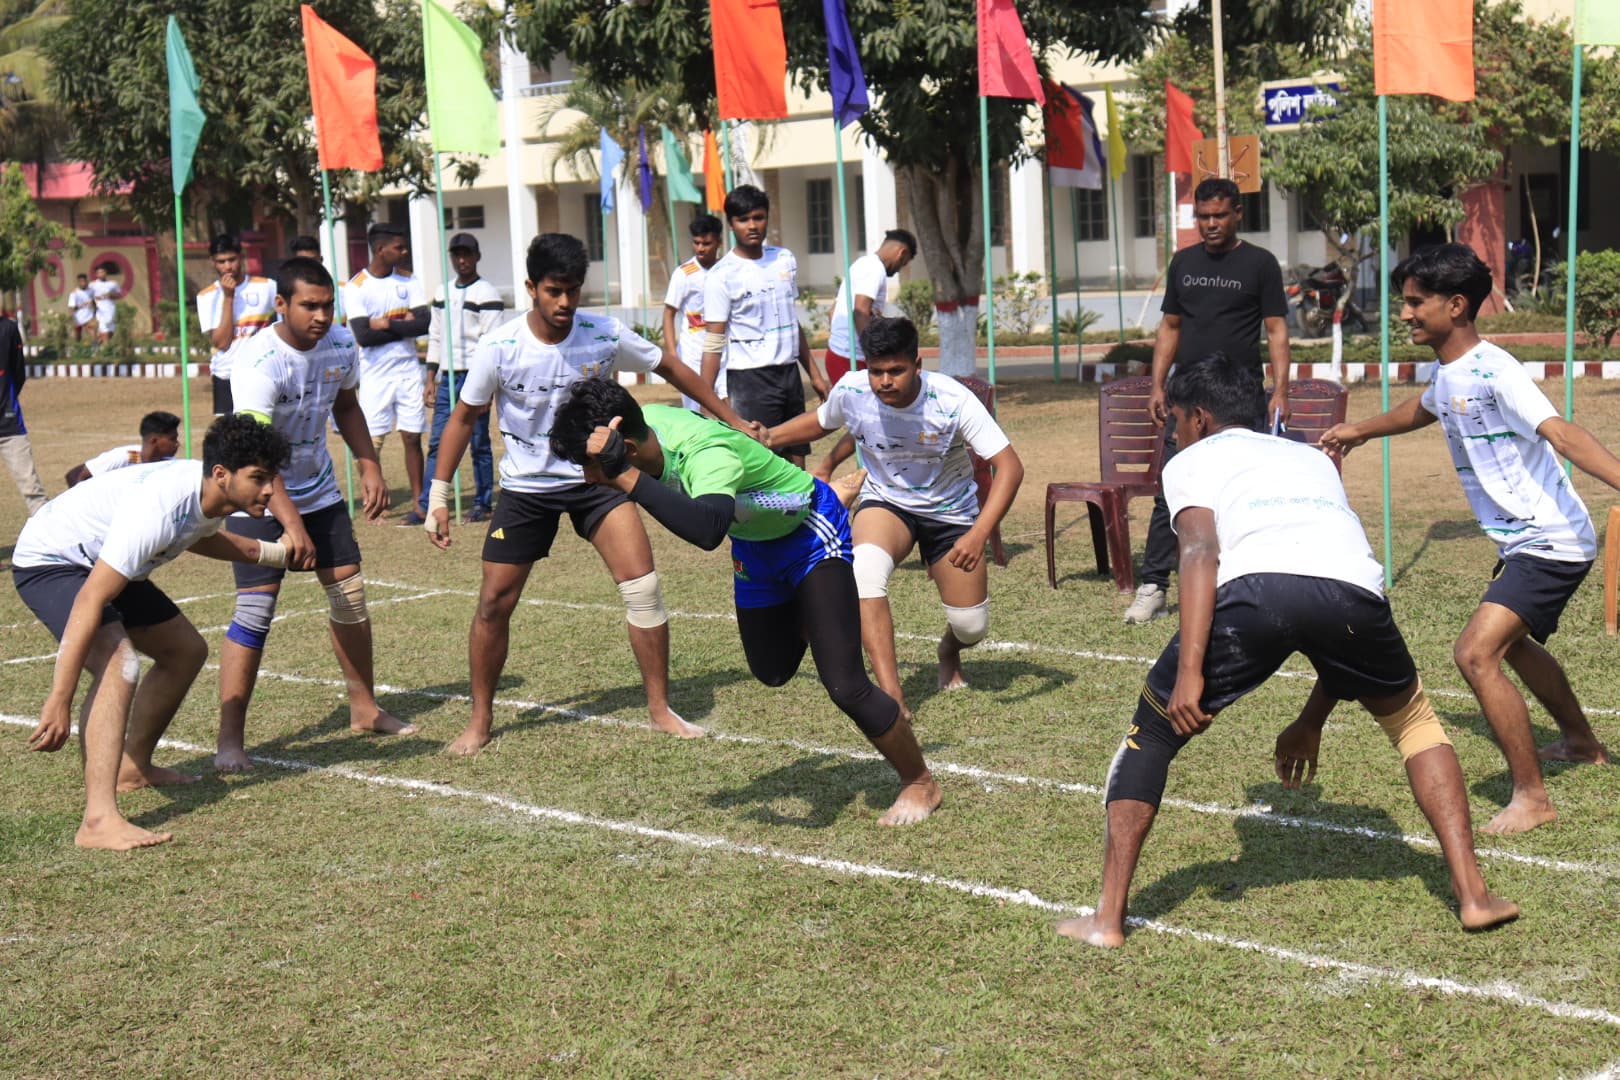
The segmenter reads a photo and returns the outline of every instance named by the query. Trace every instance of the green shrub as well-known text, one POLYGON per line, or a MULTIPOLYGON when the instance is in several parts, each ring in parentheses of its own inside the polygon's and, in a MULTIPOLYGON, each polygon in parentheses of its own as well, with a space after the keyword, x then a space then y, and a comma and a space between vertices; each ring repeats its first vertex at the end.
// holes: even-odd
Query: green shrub
MULTIPOLYGON (((1583 252, 1577 256, 1575 310, 1577 327, 1591 339, 1608 347, 1620 329, 1620 251, 1583 252)), ((1567 291, 1567 268, 1561 265, 1551 292, 1562 298, 1567 291)))
POLYGON ((1030 271, 995 278, 993 300, 998 334, 1003 331, 1010 337, 1020 337, 1030 334, 1048 307, 1042 293, 1043 275, 1030 271))
POLYGON ((1101 320, 1102 316, 1098 311, 1081 307, 1078 313, 1078 321, 1075 313, 1069 313, 1059 316, 1058 327, 1060 335, 1067 338, 1072 338, 1078 334, 1084 334, 1086 330, 1097 322, 1101 320))
POLYGON ((919 278, 907 282, 901 287, 894 301, 905 317, 911 320, 921 334, 932 326, 935 312, 934 303, 934 288, 931 279, 919 278))
POLYGON ((1153 355, 1153 345, 1139 342, 1131 342, 1116 345, 1105 354, 1101 362, 1106 363, 1123 365, 1135 362, 1150 367, 1153 355))
MULTIPOLYGON (((1522 306, 1511 312, 1502 312, 1481 317, 1477 324, 1480 333, 1484 335, 1514 333, 1560 332, 1564 331, 1563 301, 1561 295, 1557 312, 1546 311, 1522 306)), ((1529 301, 1528 294, 1524 294, 1524 300, 1529 301)))

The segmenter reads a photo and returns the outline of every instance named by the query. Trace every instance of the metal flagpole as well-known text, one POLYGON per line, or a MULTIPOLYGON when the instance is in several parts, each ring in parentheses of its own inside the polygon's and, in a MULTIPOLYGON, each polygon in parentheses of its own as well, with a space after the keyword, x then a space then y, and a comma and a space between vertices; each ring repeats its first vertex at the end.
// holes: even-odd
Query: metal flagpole
MULTIPOLYGON (((443 197, 441 159, 436 151, 434 157, 435 183, 442 285, 444 297, 444 320, 446 331, 446 349, 443 368, 449 379, 449 400, 452 410, 457 399, 455 366, 457 358, 457 322, 460 317, 452 318, 452 290, 455 286, 450 276, 450 269, 443 197)), ((459 521, 463 515, 459 463, 452 476, 455 516, 459 521)))
MULTIPOLYGON (((328 170, 322 169, 320 173, 322 187, 324 216, 328 239, 328 249, 333 260, 335 316, 340 323, 346 321, 343 304, 342 283, 336 281, 336 271, 340 262, 336 246, 336 235, 328 170)), ((344 446, 347 509, 352 519, 355 512, 354 485, 354 469, 352 452, 345 441, 344 446)))
POLYGON ((1576 281, 1579 165, 1584 45, 1578 41, 1574 43, 1571 107, 1571 120, 1566 270, 1565 413, 1565 420, 1572 420, 1574 403, 1574 370, 1576 281))
POLYGON ((1110 219, 1110 226, 1114 243, 1114 263, 1119 340, 1121 344, 1125 343, 1125 333, 1123 309, 1122 278, 1122 264, 1118 218, 1118 209, 1114 191, 1115 179, 1111 176, 1105 181, 1110 219))
POLYGON ((1043 196, 1045 202, 1047 241, 1049 260, 1049 291, 1051 313, 1052 351, 1053 378, 1055 383, 1061 381, 1059 316, 1058 309, 1058 274, 1055 248, 1054 197, 1055 189, 1052 183, 1051 167, 1049 163, 1046 168, 1046 183, 1043 196))
POLYGON ((1083 345, 1080 315, 1083 304, 1081 295, 1078 214, 1078 187, 1071 189, 1071 234, 1072 238, 1076 311, 1076 332, 1077 354, 1079 362, 1083 363, 1083 345))
POLYGON ((984 301, 987 323, 988 367, 989 381, 994 389, 996 382, 995 319, 993 290, 991 190, 990 158, 988 140, 988 117, 987 98, 981 95, 979 100, 981 155, 981 183, 983 226, 985 293, 984 301))
POLYGON ((182 194, 177 190, 174 195, 177 285, 177 311, 179 319, 179 336, 180 370, 182 389, 183 442, 184 452, 187 458, 192 456, 192 440, 189 386, 189 362, 188 315, 184 268, 184 256, 182 194))
MULTIPOLYGON (((1377 103, 1379 154, 1380 336, 1381 412, 1388 412, 1390 398, 1389 363, 1390 359, 1389 284, 1388 119, 1387 96, 1378 95, 1377 103)), ((1383 541, 1385 589, 1392 586, 1392 530, 1390 490, 1391 484, 1391 459, 1389 438, 1381 440, 1383 506, 1383 541)))
POLYGON ((845 269, 844 279, 838 289, 847 291, 846 313, 848 338, 847 349, 850 370, 855 370, 857 341, 854 314, 854 290, 850 275, 850 267, 853 261, 849 243, 846 185, 844 161, 842 150, 842 129, 835 114, 834 118, 837 189, 840 223, 840 241, 844 255, 845 269))

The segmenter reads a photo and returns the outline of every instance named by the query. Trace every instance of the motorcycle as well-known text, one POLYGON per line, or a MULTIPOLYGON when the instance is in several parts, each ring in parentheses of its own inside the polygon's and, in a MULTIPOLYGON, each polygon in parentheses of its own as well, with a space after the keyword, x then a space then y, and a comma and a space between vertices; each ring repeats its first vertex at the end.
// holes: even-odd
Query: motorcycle
MULTIPOLYGON (((1312 269, 1301 268, 1295 272, 1296 281, 1285 288, 1289 303, 1294 310, 1296 324, 1304 337, 1325 337, 1331 333, 1340 297, 1350 287, 1346 275, 1335 263, 1312 269)), ((1341 321, 1347 332, 1353 325, 1355 332, 1366 333, 1370 329, 1364 315, 1353 300, 1346 300, 1341 321)))

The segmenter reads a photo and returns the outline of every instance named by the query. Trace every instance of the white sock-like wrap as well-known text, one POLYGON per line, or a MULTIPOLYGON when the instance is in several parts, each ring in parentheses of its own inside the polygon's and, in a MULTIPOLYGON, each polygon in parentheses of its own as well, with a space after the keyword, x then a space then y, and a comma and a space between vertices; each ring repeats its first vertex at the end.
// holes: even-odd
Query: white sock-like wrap
POLYGON ((894 558, 878 544, 862 543, 855 546, 853 552, 853 571, 857 586, 857 591, 859 599, 881 599, 887 597, 890 578, 895 568, 894 558))
POLYGON ((972 646, 983 640, 988 631, 988 599, 976 605, 965 607, 945 606, 948 625, 953 636, 962 646, 972 646))
POLYGON ((288 554, 285 545, 276 541, 260 540, 257 565, 279 569, 286 569, 288 554))
POLYGON ((617 586, 627 610, 627 620, 631 626, 644 629, 655 628, 667 624, 668 616, 663 604, 657 571, 653 571, 641 577, 620 583, 617 586))
POLYGON ((434 512, 439 509, 451 510, 454 498, 453 482, 435 478, 431 481, 429 489, 426 519, 423 526, 427 532, 437 534, 437 523, 434 512))

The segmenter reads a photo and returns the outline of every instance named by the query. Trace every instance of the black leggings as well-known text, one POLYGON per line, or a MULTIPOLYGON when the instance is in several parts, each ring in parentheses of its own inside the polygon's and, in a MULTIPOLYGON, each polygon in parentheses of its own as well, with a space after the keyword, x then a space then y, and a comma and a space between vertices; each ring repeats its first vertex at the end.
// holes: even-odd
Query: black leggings
POLYGON ((851 563, 832 558, 817 565, 798 586, 791 602, 763 608, 738 608, 738 628, 751 673, 767 686, 783 686, 798 670, 808 643, 819 678, 831 699, 869 739, 879 739, 892 728, 899 716, 899 705, 868 678, 861 651, 859 602, 851 563))

